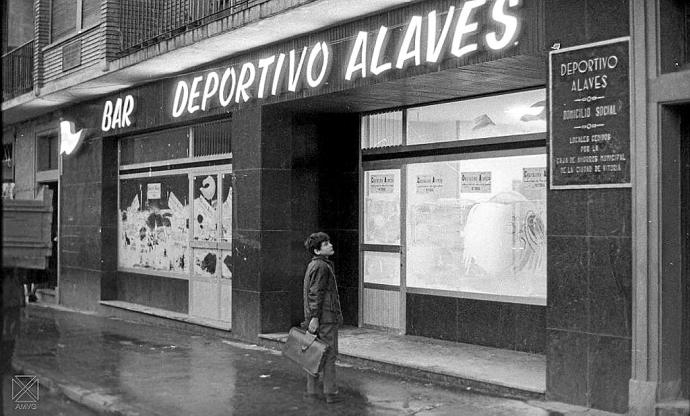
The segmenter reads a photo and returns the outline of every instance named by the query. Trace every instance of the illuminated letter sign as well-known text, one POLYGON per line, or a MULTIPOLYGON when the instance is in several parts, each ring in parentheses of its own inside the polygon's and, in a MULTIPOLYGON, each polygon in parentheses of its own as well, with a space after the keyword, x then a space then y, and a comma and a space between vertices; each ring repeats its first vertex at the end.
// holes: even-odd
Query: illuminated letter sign
POLYGON ((132 121, 130 118, 134 110, 134 99, 132 95, 128 95, 123 99, 118 97, 114 102, 111 100, 106 101, 104 105, 101 128, 103 132, 107 132, 112 129, 128 127, 132 125, 132 121))
POLYGON ((366 78, 371 75, 378 75, 391 69, 393 62, 382 62, 382 56, 392 56, 394 61, 394 68, 401 70, 407 67, 414 67, 426 64, 437 64, 445 54, 459 58, 480 50, 501 51, 515 44, 520 33, 519 21, 516 12, 520 5, 520 0, 467 0, 460 6, 450 6, 444 18, 439 18, 437 10, 432 10, 425 16, 413 16, 403 30, 398 45, 389 45, 388 38, 390 32, 388 27, 382 26, 378 29, 375 40, 369 40, 370 32, 360 31, 354 39, 344 72, 346 81, 353 81, 357 78, 366 78), (487 16, 488 22, 481 22, 476 19, 477 14, 487 16), (388 48, 393 48, 387 53, 388 48))
POLYGON ((325 42, 320 42, 310 46, 262 58, 254 62, 246 62, 219 70, 196 76, 191 81, 179 80, 176 86, 172 106, 172 116, 176 118, 199 111, 206 111, 216 105, 226 107, 233 103, 240 104, 255 98, 261 99, 287 92, 296 92, 303 88, 318 88, 326 82, 331 68, 332 53, 329 45, 325 42))
MULTIPOLYGON (((444 12, 433 10, 424 15, 415 15, 400 29, 381 26, 373 32, 359 31, 345 52, 343 77, 345 81, 354 81, 371 76, 379 76, 390 71, 427 65, 437 65, 445 58, 462 58, 479 51, 501 51, 516 44, 520 33, 520 22, 518 11, 522 0, 467 0, 458 5, 451 6, 444 12)), ((177 81, 172 98, 171 115, 176 118, 217 107, 227 107, 234 104, 241 104, 253 99, 260 100, 286 93, 295 93, 303 89, 316 89, 327 83, 334 54, 332 45, 325 42, 318 42, 311 45, 301 47, 195 75, 177 81)), ((104 113, 104 127, 107 117, 104 113)))

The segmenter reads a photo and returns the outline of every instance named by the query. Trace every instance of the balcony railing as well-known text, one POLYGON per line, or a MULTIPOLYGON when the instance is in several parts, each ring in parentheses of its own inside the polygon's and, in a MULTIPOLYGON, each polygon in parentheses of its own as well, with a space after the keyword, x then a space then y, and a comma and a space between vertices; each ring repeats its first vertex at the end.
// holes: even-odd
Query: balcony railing
POLYGON ((8 100, 32 90, 34 85, 33 78, 33 69, 34 41, 31 41, 18 47, 2 56, 2 85, 3 101, 8 100))
POLYGON ((121 0, 120 21, 121 46, 119 56, 126 55, 134 50, 156 43, 163 39, 183 32, 190 28, 204 24, 231 15, 267 0, 121 0))

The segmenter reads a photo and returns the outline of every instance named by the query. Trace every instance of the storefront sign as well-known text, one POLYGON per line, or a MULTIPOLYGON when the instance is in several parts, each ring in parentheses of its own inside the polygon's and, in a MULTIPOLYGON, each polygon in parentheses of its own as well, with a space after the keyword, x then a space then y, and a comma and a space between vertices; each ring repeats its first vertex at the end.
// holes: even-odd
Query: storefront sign
POLYGON ((550 133, 551 189, 625 187, 631 186, 630 161, 630 125, 629 38, 626 37, 553 51, 549 54, 550 68, 550 84, 551 128, 550 133))
POLYGON ((427 194, 441 191, 443 187, 443 178, 433 175, 426 174, 422 175, 417 175, 416 184, 416 194, 427 194))
POLYGON ((521 7, 521 0, 467 0, 457 7, 451 6, 445 11, 432 10, 426 16, 418 15, 412 16, 400 34, 400 38, 394 42, 388 42, 393 37, 398 37, 398 27, 381 26, 373 31, 359 31, 351 46, 340 47, 333 42, 322 41, 283 53, 276 53, 267 57, 197 74, 177 81, 172 97, 171 116, 176 118, 211 109, 244 103, 252 99, 264 99, 285 93, 318 88, 328 83, 333 59, 345 70, 337 72, 347 81, 379 75, 391 70, 398 70, 428 64, 434 65, 448 57, 460 58, 479 51, 501 51, 516 44, 520 33, 520 21, 517 10, 521 7))
POLYGON ((132 121, 130 117, 134 110, 134 99, 132 95, 127 95, 124 99, 118 98, 115 100, 107 100, 104 105, 101 127, 102 132, 107 132, 112 129, 116 129, 128 127, 132 125, 132 121))
POLYGON ((332 55, 329 45, 325 42, 319 42, 309 47, 305 47, 300 51, 293 49, 286 54, 282 53, 258 60, 258 62, 247 62, 241 65, 229 67, 222 71, 214 71, 194 77, 191 81, 181 80, 177 83, 171 115, 176 118, 186 113, 191 114, 199 110, 206 111, 212 100, 224 107, 234 103, 248 102, 254 95, 260 99, 278 95, 286 90, 292 92, 300 90, 305 84, 310 88, 316 88, 322 85, 329 75, 332 55))
POLYGON ((395 186, 395 179, 393 174, 371 174, 370 179, 369 187, 370 193, 393 193, 395 186))
POLYGON ((461 192, 466 193, 491 193, 491 174, 490 170, 485 172, 461 172, 461 192))

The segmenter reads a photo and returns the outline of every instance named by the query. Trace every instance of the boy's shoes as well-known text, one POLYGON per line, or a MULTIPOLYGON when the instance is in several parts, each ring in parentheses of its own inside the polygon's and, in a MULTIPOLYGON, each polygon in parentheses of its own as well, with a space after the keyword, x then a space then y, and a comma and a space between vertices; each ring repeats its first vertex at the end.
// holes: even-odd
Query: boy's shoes
POLYGON ((339 403, 343 401, 345 399, 339 394, 327 394, 326 397, 326 403, 330 404, 339 403))
POLYGON ((303 393, 303 399, 311 401, 315 401, 320 399, 322 398, 322 394, 320 393, 312 393, 307 392, 303 393))

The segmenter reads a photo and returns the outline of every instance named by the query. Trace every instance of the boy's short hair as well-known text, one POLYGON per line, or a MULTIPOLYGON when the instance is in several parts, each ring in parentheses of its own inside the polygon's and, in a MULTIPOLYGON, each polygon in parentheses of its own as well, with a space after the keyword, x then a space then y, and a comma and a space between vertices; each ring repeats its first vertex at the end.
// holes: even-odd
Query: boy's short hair
POLYGON ((330 237, 326 233, 322 232, 317 232, 310 235, 305 242, 304 245, 310 255, 315 255, 314 250, 320 250, 323 243, 330 241, 330 237))

